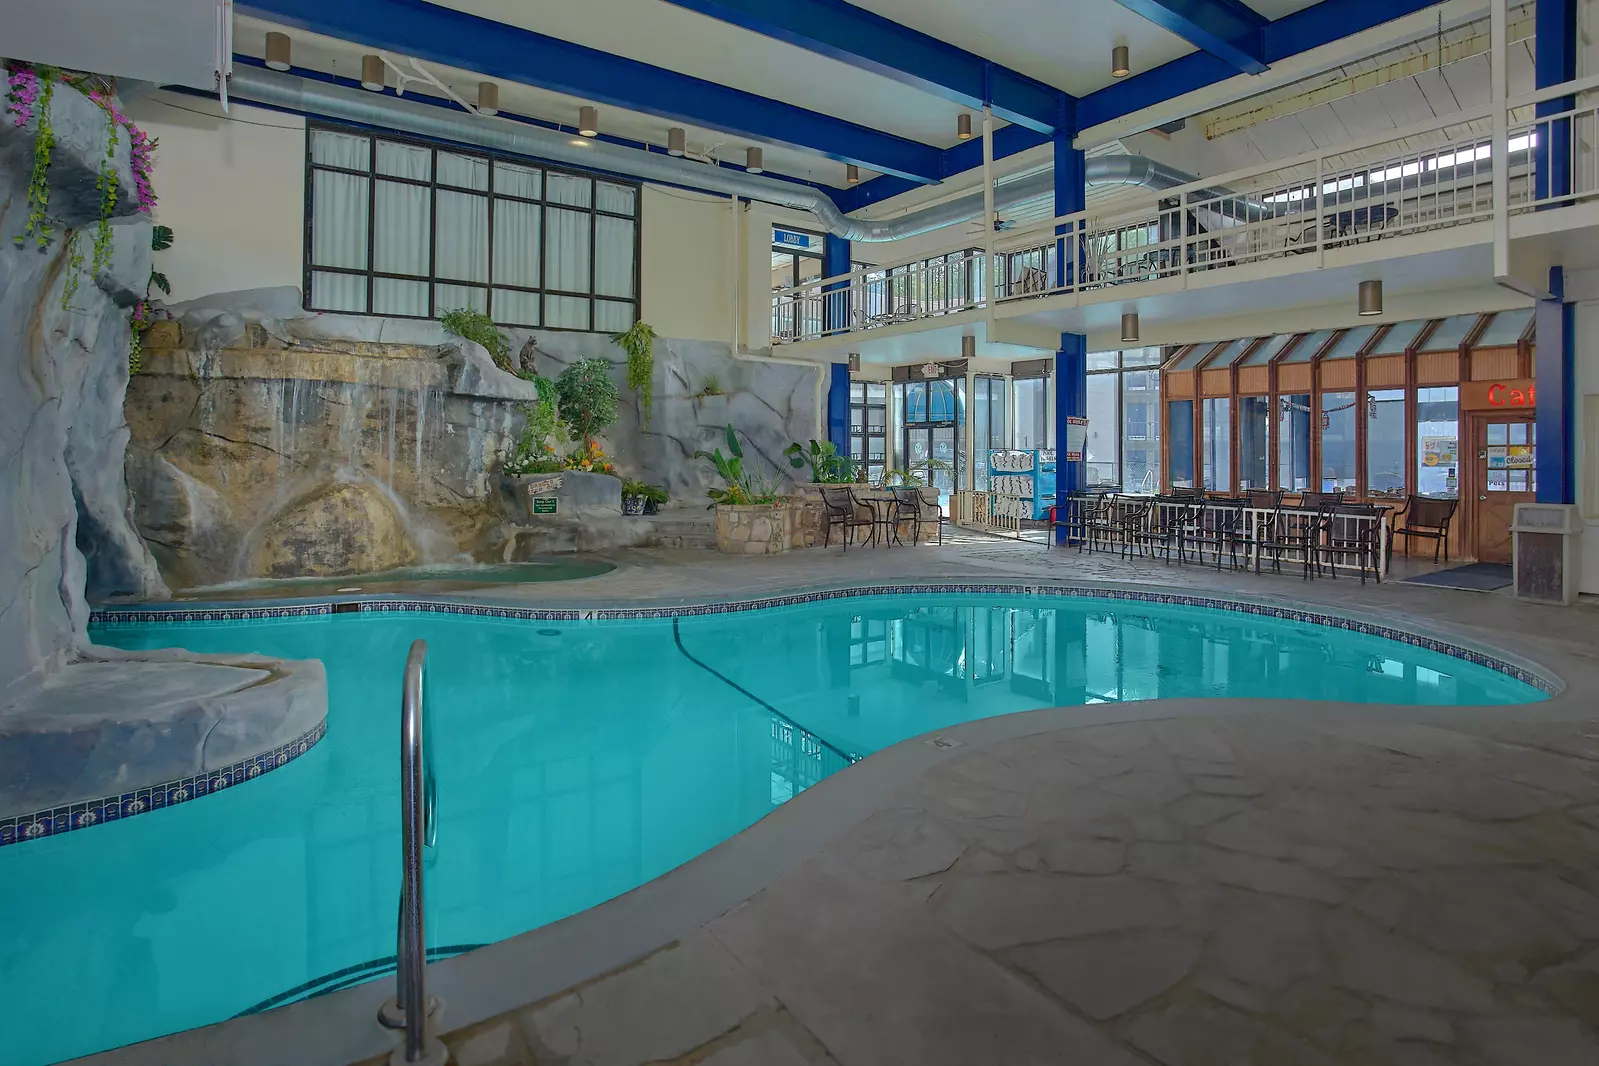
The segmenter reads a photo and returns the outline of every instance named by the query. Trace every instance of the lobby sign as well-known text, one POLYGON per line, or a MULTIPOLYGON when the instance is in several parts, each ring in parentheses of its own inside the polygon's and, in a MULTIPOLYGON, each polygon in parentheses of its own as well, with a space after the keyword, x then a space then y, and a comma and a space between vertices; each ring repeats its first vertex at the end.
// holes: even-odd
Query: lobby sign
POLYGON ((1460 408, 1467 411, 1533 411, 1536 406, 1535 379, 1523 379, 1475 381, 1464 383, 1460 386, 1460 408))

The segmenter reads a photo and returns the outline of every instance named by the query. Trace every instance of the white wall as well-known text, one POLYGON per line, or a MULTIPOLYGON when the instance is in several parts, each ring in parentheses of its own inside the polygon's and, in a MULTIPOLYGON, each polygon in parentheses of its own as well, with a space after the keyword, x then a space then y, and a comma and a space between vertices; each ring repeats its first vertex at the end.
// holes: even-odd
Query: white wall
MULTIPOLYGON (((1575 366, 1576 492, 1585 527, 1581 543, 1580 590, 1585 593, 1599 593, 1599 301, 1577 303, 1576 309, 1575 366)), ((1574 274, 1571 281, 1591 295, 1599 289, 1599 278, 1590 273, 1586 279, 1574 274)))
POLYGON ((734 294, 739 248, 733 210, 730 199, 646 184, 642 200, 641 269, 642 318, 664 337, 731 343, 734 326, 734 294))
POLYGON ((300 117, 235 104, 224 118, 216 102, 160 91, 125 107, 130 118, 157 141, 153 182, 158 201, 153 219, 174 229, 174 247, 155 256, 155 268, 166 274, 173 286, 171 301, 187 300, 211 293, 274 286, 301 286, 304 215, 304 120, 300 117))

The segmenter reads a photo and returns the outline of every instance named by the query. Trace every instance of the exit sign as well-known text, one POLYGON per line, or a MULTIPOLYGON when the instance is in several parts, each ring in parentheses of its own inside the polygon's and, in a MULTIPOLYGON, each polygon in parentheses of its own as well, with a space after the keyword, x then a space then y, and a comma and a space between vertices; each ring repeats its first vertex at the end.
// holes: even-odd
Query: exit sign
POLYGON ((558 510, 558 499, 554 497, 536 497, 531 500, 533 514, 556 514, 558 510))

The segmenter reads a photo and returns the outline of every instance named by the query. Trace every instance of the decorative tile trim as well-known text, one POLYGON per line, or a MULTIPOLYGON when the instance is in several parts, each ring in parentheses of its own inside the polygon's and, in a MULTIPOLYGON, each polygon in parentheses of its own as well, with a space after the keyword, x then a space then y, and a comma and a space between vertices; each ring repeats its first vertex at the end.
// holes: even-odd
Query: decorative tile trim
POLYGON ((124 819, 195 799, 253 779, 283 766, 305 754, 326 735, 326 720, 300 736, 275 748, 215 770, 98 799, 17 816, 0 819, 0 847, 87 828, 98 824, 124 819))
POLYGON ((195 609, 183 608, 103 608, 90 612, 90 624, 105 626, 162 623, 184 623, 276 619, 328 615, 334 613, 332 602, 269 607, 216 607, 195 609))
MULTIPOLYGON (((1499 672, 1554 696, 1565 689, 1559 679, 1487 652, 1422 634, 1324 612, 1187 593, 1033 583, 912 583, 882 584, 781 594, 707 604, 626 608, 529 608, 432 600, 372 599, 358 601, 360 613, 430 613, 518 620, 582 622, 660 619, 737 612, 855 598, 904 594, 984 594, 1040 598, 1082 598, 1212 609, 1332 628, 1374 636, 1459 659, 1499 672)), ((110 609, 97 612, 93 618, 102 624, 135 620, 146 623, 236 620, 333 612, 332 603, 279 608, 241 608, 215 607, 197 611, 130 610, 110 609)))

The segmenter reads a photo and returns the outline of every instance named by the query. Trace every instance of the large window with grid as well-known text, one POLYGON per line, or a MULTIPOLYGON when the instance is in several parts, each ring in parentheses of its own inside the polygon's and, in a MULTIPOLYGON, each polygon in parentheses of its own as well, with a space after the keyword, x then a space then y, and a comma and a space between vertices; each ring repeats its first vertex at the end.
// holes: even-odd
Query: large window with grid
POLYGON ((316 310, 428 319, 462 306, 488 313, 499 324, 600 332, 624 331, 639 318, 639 186, 494 156, 343 129, 308 127, 306 308, 316 310))

